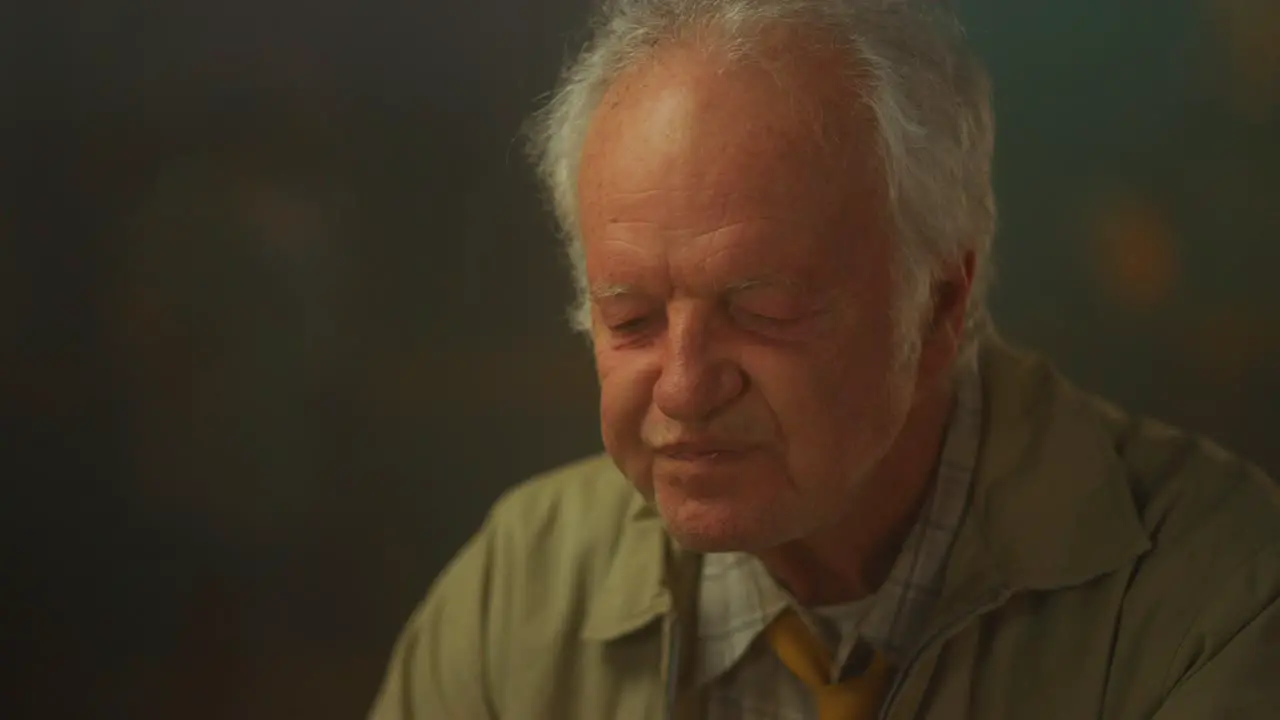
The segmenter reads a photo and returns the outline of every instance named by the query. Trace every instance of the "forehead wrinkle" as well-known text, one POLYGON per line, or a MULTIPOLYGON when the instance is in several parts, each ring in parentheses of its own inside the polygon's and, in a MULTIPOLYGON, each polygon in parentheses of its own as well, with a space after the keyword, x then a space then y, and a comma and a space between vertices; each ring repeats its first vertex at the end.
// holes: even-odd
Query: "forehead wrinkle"
MULTIPOLYGON (((606 221, 600 233, 600 242, 605 245, 621 246, 633 251, 645 253, 645 236, 634 235, 631 231, 658 233, 664 245, 669 243, 662 254, 677 255, 705 248, 709 257, 699 262, 704 265, 712 259, 725 253, 731 253, 743 238, 752 242, 767 242, 766 238, 774 234, 768 230, 771 224, 783 222, 777 218, 765 215, 730 222, 705 230, 685 226, 678 218, 670 219, 633 218, 629 215, 622 216, 616 215, 606 221), (735 234, 736 238, 724 239, 724 234, 735 234)), ((703 225, 710 225, 724 221, 721 217, 718 221, 707 221, 703 225)))
POLYGON ((612 187, 601 199, 607 208, 602 212, 609 223, 626 222, 638 218, 649 221, 645 216, 653 213, 655 207, 662 208, 662 214, 680 216, 708 216, 714 213, 714 224, 736 213, 750 212, 753 216, 737 222, 767 221, 779 219, 770 215, 758 214, 761 204, 768 201, 777 187, 772 183, 762 183, 759 187, 741 188, 723 180, 741 181, 741 173, 721 172, 696 178, 678 178, 684 182, 676 186, 677 179, 667 175, 650 181, 665 183, 665 187, 636 190, 612 187))
MULTIPOLYGON (((718 221, 716 227, 693 234, 688 240, 714 242, 722 235, 742 228, 748 226, 762 222, 767 221, 767 218, 755 218, 724 223, 723 215, 718 221)), ((727 251, 727 247, 716 251, 719 252, 727 251)))
MULTIPOLYGON (((768 227, 768 216, 733 222, 711 230, 695 234, 684 228, 666 228, 664 223, 645 220, 613 220, 605 229, 600 241, 602 247, 614 246, 642 265, 658 261, 668 280, 683 286, 688 281, 710 281, 716 292, 739 291, 763 286, 802 290, 810 284, 795 278, 766 259, 772 254, 759 246, 786 242, 768 227), (664 236, 663 240, 652 246, 626 231, 630 226, 648 232, 655 230, 664 236), (742 231, 734 237, 719 237, 736 231, 742 231), (753 226, 764 225, 758 232, 753 226)), ((616 284, 599 286, 602 291, 593 293, 593 298, 621 295, 616 284), (604 288, 614 288, 607 293, 604 288)), ((630 292, 638 292, 638 288, 627 286, 630 292)))

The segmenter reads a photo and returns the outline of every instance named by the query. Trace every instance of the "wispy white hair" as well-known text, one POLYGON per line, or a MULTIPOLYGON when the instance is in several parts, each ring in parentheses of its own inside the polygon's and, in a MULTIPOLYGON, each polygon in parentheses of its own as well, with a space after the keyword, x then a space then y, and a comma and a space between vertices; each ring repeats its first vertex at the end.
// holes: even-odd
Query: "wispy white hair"
POLYGON ((576 329, 590 333, 591 309, 577 209, 577 177, 583 142, 594 110, 614 79, 674 41, 713 44, 737 58, 763 50, 766 31, 781 29, 809 33, 847 55, 849 92, 870 108, 877 127, 879 155, 896 236, 897 319, 904 355, 913 358, 939 269, 972 251, 976 261, 959 362, 973 362, 973 342, 989 321, 985 299, 991 272, 989 256, 997 217, 989 173, 995 136, 986 71, 968 48, 958 22, 938 1, 912 0, 605 0, 596 18, 590 40, 565 69, 547 105, 532 118, 528 128, 531 154, 564 236, 577 292, 570 318, 576 329))

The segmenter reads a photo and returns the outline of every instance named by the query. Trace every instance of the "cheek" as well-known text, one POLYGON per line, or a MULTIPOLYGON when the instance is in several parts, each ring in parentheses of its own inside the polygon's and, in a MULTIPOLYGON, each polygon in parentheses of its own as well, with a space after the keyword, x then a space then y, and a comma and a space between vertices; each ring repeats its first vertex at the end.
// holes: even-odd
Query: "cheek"
POLYGON ((828 439, 834 452, 838 452, 850 470, 860 473, 879 461, 888 450, 901 428, 905 415, 902 399, 902 379, 894 367, 891 356, 886 352, 865 352, 856 363, 851 363, 835 378, 826 409, 831 426, 838 429, 839 435, 828 439))
POLYGON ((801 359, 776 360, 756 368, 757 385, 774 414, 786 444, 789 465, 798 476, 842 475, 853 468, 836 467, 852 463, 860 466, 865 459, 857 458, 881 443, 883 428, 878 427, 886 410, 887 361, 873 353, 858 353, 845 350, 838 354, 817 353, 801 359))
POLYGON ((627 353, 597 352, 597 367, 600 389, 600 416, 602 433, 606 448, 618 461, 625 461, 624 455, 636 452, 640 445, 640 428, 651 400, 653 387, 657 376, 640 357, 630 357, 627 353))

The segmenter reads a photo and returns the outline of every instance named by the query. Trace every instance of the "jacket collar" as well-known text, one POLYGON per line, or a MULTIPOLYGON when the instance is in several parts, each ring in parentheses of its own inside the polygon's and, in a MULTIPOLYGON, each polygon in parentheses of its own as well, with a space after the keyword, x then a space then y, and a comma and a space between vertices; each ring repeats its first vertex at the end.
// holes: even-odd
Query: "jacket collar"
POLYGON ((974 474, 970 508, 952 546, 940 596, 916 643, 917 669, 900 677, 882 711, 882 717, 913 718, 933 674, 939 654, 925 654, 975 616, 999 606, 1015 592, 1070 587, 1121 568, 1151 548, 1129 492, 1126 471, 1105 423, 1107 412, 1098 401, 1071 387, 1042 360, 1014 351, 993 335, 983 340, 979 360, 984 392, 984 430, 974 474))
MULTIPOLYGON (((615 551, 599 592, 590 602, 581 634, 585 640, 611 640, 627 635, 648 625, 664 615, 673 607, 670 578, 671 558, 676 551, 674 545, 664 530, 658 512, 637 493, 633 493, 632 501, 615 551)), ((620 472, 610 467, 610 478, 599 478, 600 482, 627 482, 620 472)))
POLYGON ((946 585, 972 581, 971 575, 984 575, 1010 589, 1049 589, 1079 584, 1118 568, 1151 547, 1128 489, 1126 470, 1105 425, 1101 402, 1071 387, 1044 361, 1013 349, 993 335, 983 342, 979 359, 984 388, 984 432, 976 466, 971 507, 954 545, 946 585))

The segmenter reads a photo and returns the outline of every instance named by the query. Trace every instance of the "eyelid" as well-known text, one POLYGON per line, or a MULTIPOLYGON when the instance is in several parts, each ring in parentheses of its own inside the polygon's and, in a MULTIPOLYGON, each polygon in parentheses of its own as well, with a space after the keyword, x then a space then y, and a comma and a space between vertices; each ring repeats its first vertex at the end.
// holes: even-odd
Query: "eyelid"
POLYGON ((610 332, 623 333, 633 331, 642 327, 651 320, 646 315, 633 318, 608 325, 610 332))
POLYGON ((602 315, 603 324, 609 333, 620 336, 636 336, 648 332, 664 319, 662 311, 651 308, 632 307, 622 311, 602 315))
POLYGON ((780 317, 763 314, 743 309, 740 313, 747 315, 751 321, 763 323, 776 326, 780 326, 790 324, 796 322, 798 318, 788 317, 780 317))
POLYGON ((785 311, 781 311, 777 308, 772 308, 768 311, 763 311, 749 307, 749 303, 731 302, 729 307, 730 311, 743 314, 757 318, 774 321, 785 321, 797 319, 805 314, 800 309, 788 307, 785 311))
POLYGON ((793 325, 797 321, 792 318, 767 315, 756 312, 740 307, 731 307, 730 313, 733 323, 740 327, 749 331, 781 331, 793 325))
POLYGON ((611 296, 593 298, 592 304, 595 311, 601 318, 607 326, 612 327, 625 322, 629 322, 633 319, 648 315, 649 311, 646 304, 638 302, 634 296, 613 295, 611 296))

